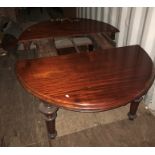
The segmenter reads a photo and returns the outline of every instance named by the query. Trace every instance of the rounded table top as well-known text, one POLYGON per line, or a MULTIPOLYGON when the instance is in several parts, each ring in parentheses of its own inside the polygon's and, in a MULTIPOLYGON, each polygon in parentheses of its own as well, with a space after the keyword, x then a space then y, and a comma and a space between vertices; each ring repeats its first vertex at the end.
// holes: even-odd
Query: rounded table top
POLYGON ((102 111, 112 109, 124 105, 145 94, 148 90, 152 84, 155 76, 155 72, 154 67, 152 61, 146 52, 139 46, 135 45, 136 46, 129 46, 118 48, 114 48, 101 51, 102 50, 88 53, 78 53, 67 55, 41 58, 29 60, 19 60, 16 65, 16 72, 19 79, 21 83, 24 87, 26 89, 35 96, 48 103, 56 106, 65 108, 71 110, 88 112, 91 111, 102 111))
POLYGON ((78 18, 74 19, 65 19, 61 21, 44 21, 33 25, 29 27, 20 35, 19 40, 19 41, 35 39, 42 38, 55 37, 68 36, 83 35, 95 33, 100 33, 104 32, 108 33, 111 32, 115 33, 120 31, 119 30, 111 25, 103 22, 89 19, 85 19, 78 18))

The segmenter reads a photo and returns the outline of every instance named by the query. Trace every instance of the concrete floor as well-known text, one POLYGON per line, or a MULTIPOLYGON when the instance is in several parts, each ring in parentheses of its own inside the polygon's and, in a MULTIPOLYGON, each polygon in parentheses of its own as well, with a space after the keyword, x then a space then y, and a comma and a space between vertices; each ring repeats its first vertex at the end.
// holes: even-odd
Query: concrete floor
POLYGON ((119 121, 115 121, 112 123, 105 124, 101 124, 91 128, 82 130, 78 132, 67 135, 60 137, 57 138, 50 143, 50 146, 59 146, 64 147, 71 146, 78 147, 99 147, 103 146, 110 147, 139 147, 154 147, 155 145, 155 124, 154 126, 155 118, 149 113, 145 112, 136 119, 137 120, 131 121, 126 119, 119 121))

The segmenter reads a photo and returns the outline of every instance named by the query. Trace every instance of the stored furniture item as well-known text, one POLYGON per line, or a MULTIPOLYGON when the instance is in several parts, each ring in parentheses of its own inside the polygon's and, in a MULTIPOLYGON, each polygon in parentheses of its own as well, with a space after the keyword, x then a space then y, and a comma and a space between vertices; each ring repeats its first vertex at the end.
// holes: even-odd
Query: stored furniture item
POLYGON ((63 19, 60 21, 47 21, 41 22, 37 24, 31 26, 23 32, 19 38, 19 41, 30 40, 41 38, 55 37, 70 36, 74 36, 83 35, 87 34, 100 33, 104 32, 113 39, 113 35, 115 35, 115 33, 119 32, 119 30, 111 25, 106 23, 94 20, 88 19, 72 18, 74 19, 63 19))
MULTIPOLYGON (((30 48, 31 44, 35 42, 36 45, 37 43, 37 41, 44 38, 49 39, 52 41, 53 41, 53 46, 55 43, 55 38, 69 38, 73 41, 70 45, 70 43, 67 44, 67 46, 75 46, 73 45, 77 46, 77 45, 72 43, 75 43, 73 38, 82 37, 87 38, 97 42, 99 41, 99 44, 102 44, 102 49, 103 49, 107 48, 107 45, 103 46, 105 42, 108 44, 108 48, 111 47, 113 47, 111 42, 107 40, 103 36, 102 34, 106 34, 107 37, 112 41, 113 38, 114 40, 115 33, 119 32, 119 30, 112 26, 103 22, 101 22, 89 19, 83 19, 75 18, 71 19, 65 18, 64 19, 60 19, 57 21, 47 21, 41 22, 37 24, 31 26, 24 31, 20 36, 18 40, 19 45, 20 44, 23 44, 26 50, 30 50, 30 48), (100 34, 102 35, 101 37, 100 35, 99 40, 97 36, 100 34), (93 37, 96 37, 94 40, 93 37)), ((81 45, 85 44, 81 42, 80 42, 81 45)), ((78 49, 77 47, 76 52, 78 49)), ((84 45, 88 46, 87 45, 87 44, 84 45)), ((79 47, 80 47, 80 45, 78 45, 79 47)))
POLYGON ((131 103, 129 113, 128 115, 131 120, 135 118, 139 103, 148 90, 151 86, 155 77, 155 69, 153 63, 151 59, 145 51, 140 47, 141 46, 136 45, 134 46, 129 46, 117 48, 113 48, 105 50, 98 50, 97 52, 81 53, 77 53, 68 55, 51 57, 42 58, 29 60, 21 60, 17 62, 16 67, 16 73, 20 82, 25 89, 32 94, 40 99, 42 102, 40 106, 40 110, 45 116, 49 137, 54 139, 57 134, 55 127, 55 121, 57 114, 58 108, 64 108, 70 110, 82 112, 96 112, 108 110, 116 108, 131 103))

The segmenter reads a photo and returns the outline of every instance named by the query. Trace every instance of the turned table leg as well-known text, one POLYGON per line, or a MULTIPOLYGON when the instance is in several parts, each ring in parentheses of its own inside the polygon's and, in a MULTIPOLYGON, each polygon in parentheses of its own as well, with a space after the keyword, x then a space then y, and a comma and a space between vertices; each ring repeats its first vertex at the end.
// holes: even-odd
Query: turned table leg
POLYGON ((57 116, 58 107, 53 106, 48 104, 49 103, 40 103, 39 108, 40 111, 43 115, 44 113, 47 129, 48 133, 48 137, 51 139, 53 139, 57 136, 57 132, 55 126, 55 120, 57 116))
POLYGON ((130 120, 134 120, 136 117, 136 113, 140 102, 142 101, 143 97, 139 97, 141 98, 135 100, 131 102, 130 106, 130 110, 128 114, 129 121, 130 120))

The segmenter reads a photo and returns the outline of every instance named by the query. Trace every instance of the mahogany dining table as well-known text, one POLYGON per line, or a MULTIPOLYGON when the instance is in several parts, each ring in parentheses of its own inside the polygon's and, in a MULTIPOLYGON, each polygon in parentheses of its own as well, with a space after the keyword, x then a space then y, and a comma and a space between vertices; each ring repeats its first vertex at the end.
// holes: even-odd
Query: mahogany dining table
POLYGON ((130 109, 128 115, 130 120, 132 120, 136 117, 136 113, 139 104, 153 83, 155 76, 155 71, 153 63, 148 54, 138 45, 134 45, 132 46, 128 46, 103 50, 99 50, 88 53, 75 53, 66 55, 51 57, 47 57, 32 59, 18 60, 16 64, 16 74, 22 86, 30 93, 39 98, 42 102, 39 108, 41 112, 45 115, 46 122, 49 138, 55 138, 57 134, 55 126, 55 121, 57 114, 59 108, 82 112, 96 112, 110 110, 130 103, 130 109))
POLYGON ((24 42, 37 39, 55 37, 78 36, 91 34, 98 33, 106 33, 113 41, 115 38, 115 34, 120 31, 119 30, 113 26, 107 23, 90 19, 79 18, 75 18, 71 19, 65 18, 66 19, 61 19, 54 21, 53 20, 43 21, 36 24, 32 25, 24 30, 18 39, 19 42, 24 42))
POLYGON ((119 31, 118 29, 109 24, 103 22, 90 19, 77 18, 67 19, 69 18, 65 18, 63 19, 59 19, 52 21, 54 20, 43 21, 30 26, 24 30, 20 36, 19 35, 18 42, 19 44, 23 44, 25 50, 29 51, 30 50, 30 46, 32 43, 34 44, 39 48, 40 44, 39 46, 38 40, 45 39, 47 39, 52 46, 53 50, 57 51, 55 48, 54 38, 60 38, 67 37, 71 39, 74 37, 81 37, 85 36, 90 38, 94 42, 97 35, 100 34, 105 38, 114 44, 115 44, 115 36, 119 31))

